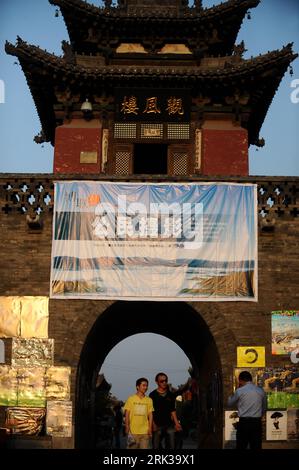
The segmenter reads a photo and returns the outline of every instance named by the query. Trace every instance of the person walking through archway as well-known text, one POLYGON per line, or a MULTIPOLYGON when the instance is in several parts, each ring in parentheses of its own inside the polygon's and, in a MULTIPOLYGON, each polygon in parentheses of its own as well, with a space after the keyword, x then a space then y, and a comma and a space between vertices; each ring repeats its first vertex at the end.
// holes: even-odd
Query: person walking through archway
POLYGON ((150 441, 152 434, 152 422, 153 404, 152 399, 145 395, 148 388, 148 380, 144 377, 137 379, 136 384, 137 393, 128 398, 124 406, 125 414, 125 429, 127 436, 131 438, 128 443, 127 447, 131 449, 146 449, 150 448, 150 441))
POLYGON ((149 395, 153 402, 154 409, 153 416, 153 448, 158 449, 162 448, 162 442, 165 441, 165 448, 170 449, 175 449, 175 432, 179 432, 183 430, 177 417, 175 403, 175 396, 169 389, 168 382, 168 378, 166 374, 161 372, 156 375, 155 380, 157 384, 157 388, 150 393, 149 395))

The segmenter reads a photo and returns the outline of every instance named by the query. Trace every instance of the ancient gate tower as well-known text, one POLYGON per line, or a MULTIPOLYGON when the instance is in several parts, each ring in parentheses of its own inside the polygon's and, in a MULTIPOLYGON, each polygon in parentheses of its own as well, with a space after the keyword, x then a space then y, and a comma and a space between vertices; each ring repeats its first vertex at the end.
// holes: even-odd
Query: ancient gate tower
MULTIPOLYGON (((266 345, 267 364, 283 365, 283 360, 271 356, 269 314, 273 310, 298 308, 297 275, 281 278, 279 274, 289 264, 287 247, 296 246, 299 229, 297 217, 296 178, 252 178, 248 176, 248 145, 263 145, 259 132, 275 93, 285 72, 296 56, 290 44, 282 49, 244 60, 245 45, 236 41, 241 24, 250 9, 258 6, 259 0, 230 0, 205 10, 201 1, 173 0, 119 0, 117 6, 106 0, 101 8, 79 0, 48 0, 59 9, 67 26, 70 42, 62 41, 62 56, 58 57, 19 38, 15 46, 6 42, 6 52, 18 58, 26 78, 40 118, 42 130, 35 139, 38 143, 51 142, 54 147, 53 175, 3 175, 1 189, 2 222, 5 229, 1 249, 2 259, 9 258, 15 272, 13 282, 2 265, 4 282, 1 293, 2 297, 49 296, 53 180, 74 179, 121 181, 245 181, 259 183, 259 210, 278 221, 267 230, 260 229, 260 252, 261 262, 259 302, 245 306, 238 303, 195 303, 158 306, 152 314, 152 323, 138 323, 138 302, 119 315, 122 302, 79 300, 49 300, 49 337, 54 340, 54 366, 72 369, 70 397, 73 405, 73 429, 68 437, 53 433, 52 445, 58 447, 95 447, 95 387, 98 371, 107 353, 122 339, 137 332, 152 331, 171 337, 184 349, 197 369, 202 395, 200 446, 222 447, 223 415, 227 395, 231 392, 236 345, 266 345), (177 315, 181 331, 173 327, 167 330, 160 321, 162 314, 170 319, 177 315), (280 244, 286 227, 293 227, 286 244, 280 244), (276 253, 276 266, 271 261, 272 252, 276 253), (273 283, 280 286, 273 294, 273 283), (274 204, 266 203, 270 196, 274 204), (11 255, 12 243, 16 247, 11 255), (22 249, 21 238, 26 244, 22 249)), ((66 395, 55 399, 68 399, 66 395)))

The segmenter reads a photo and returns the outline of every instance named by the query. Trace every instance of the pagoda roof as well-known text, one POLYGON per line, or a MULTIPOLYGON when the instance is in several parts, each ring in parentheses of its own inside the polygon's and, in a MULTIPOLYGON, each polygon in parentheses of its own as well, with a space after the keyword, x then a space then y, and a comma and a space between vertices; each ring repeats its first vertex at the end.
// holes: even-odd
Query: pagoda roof
POLYGON ((18 57, 32 94, 40 119, 46 140, 53 142, 57 121, 54 107, 58 104, 57 93, 61 93, 67 90, 70 95, 78 95, 81 101, 85 99, 87 89, 89 95, 95 97, 105 91, 120 87, 183 88, 189 89, 195 96, 200 88, 202 95, 225 100, 225 97, 237 94, 247 93, 250 97, 247 106, 248 119, 244 125, 248 130, 250 143, 255 144, 259 137, 259 132, 269 107, 282 78, 289 65, 297 56, 292 50, 292 43, 280 49, 246 60, 240 58, 236 61, 233 56, 226 59, 222 66, 213 67, 205 65, 199 66, 121 65, 98 65, 94 68, 86 67, 73 63, 39 48, 28 44, 19 37, 16 45, 6 42, 5 49, 8 54, 18 57))
POLYGON ((74 50, 79 53, 95 53, 98 47, 105 45, 115 49, 121 42, 138 42, 143 44, 146 48, 157 47, 166 42, 182 42, 188 46, 193 53, 215 56, 231 54, 244 17, 250 8, 255 8, 261 0, 230 0, 210 8, 182 7, 175 12, 170 8, 162 7, 161 2, 152 0, 152 8, 145 8, 138 6, 132 10, 120 6, 112 8, 97 7, 82 0, 49 0, 50 3, 60 8, 67 28, 71 44, 74 50))

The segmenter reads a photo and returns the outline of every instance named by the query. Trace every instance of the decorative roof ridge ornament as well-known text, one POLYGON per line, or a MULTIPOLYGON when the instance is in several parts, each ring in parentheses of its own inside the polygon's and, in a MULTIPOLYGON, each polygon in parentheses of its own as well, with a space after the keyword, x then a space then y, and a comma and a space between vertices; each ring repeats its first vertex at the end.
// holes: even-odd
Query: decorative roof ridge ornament
POLYGON ((39 134, 38 134, 33 138, 34 142, 38 144, 42 144, 49 141, 49 139, 47 139, 45 134, 43 130, 44 129, 42 129, 39 134))
POLYGON ((81 11, 84 16, 84 12, 87 12, 91 14, 99 14, 103 15, 107 14, 110 16, 111 12, 120 8, 118 7, 113 7, 111 0, 102 0, 107 4, 103 6, 97 6, 92 3, 91 0, 88 1, 84 0, 48 0, 51 5, 55 6, 60 8, 60 12, 57 16, 57 13, 58 8, 56 8, 55 13, 56 18, 60 14, 64 17, 64 11, 76 9, 81 11))
POLYGON ((201 9, 202 16, 221 13, 226 10, 232 10, 232 11, 241 7, 244 13, 243 16, 244 18, 247 12, 248 12, 249 8, 256 8, 259 4, 261 0, 228 0, 215 5, 214 5, 210 7, 206 7, 201 9))
POLYGON ((245 47, 245 44, 243 39, 240 44, 236 45, 234 45, 233 50, 233 56, 236 56, 242 58, 244 54, 244 53, 248 51, 245 47))
POLYGON ((75 57, 72 46, 71 45, 68 41, 64 40, 62 40, 61 43, 61 47, 64 55, 63 56, 66 62, 74 64, 75 62, 75 57))
POLYGON ((253 145, 257 146, 255 147, 261 148, 265 146, 265 139, 263 138, 259 138, 259 137, 251 144, 253 145))
POLYGON ((282 50, 289 50, 291 53, 293 49, 294 42, 289 42, 289 43, 284 46, 283 46, 282 50))
POLYGON ((110 9, 112 5, 112 0, 103 0, 105 7, 105 9, 110 9))
POLYGON ((168 0, 165 6, 165 1, 161 0, 143 0, 142 2, 138 2, 138 0, 122 0, 118 2, 118 10, 120 10, 123 16, 132 17, 160 18, 167 18, 171 17, 176 18, 181 17, 185 15, 192 15, 192 9, 189 7, 188 0, 168 0))
POLYGON ((194 0, 193 7, 196 11, 201 11, 203 8, 202 4, 202 0, 194 0))
POLYGON ((31 44, 24 40, 19 36, 17 36, 17 39, 15 44, 11 43, 7 40, 5 42, 5 51, 8 55, 12 55, 18 57, 17 51, 21 51, 26 52, 27 56, 28 56, 32 57, 36 52, 36 55, 41 55, 49 57, 47 58, 61 59, 61 57, 57 56, 53 51, 52 53, 42 48, 38 45, 35 45, 31 44))
POLYGON ((23 45, 24 44, 26 44, 27 46, 28 43, 22 39, 19 35, 17 35, 16 42, 16 46, 19 47, 23 45))
POLYGON ((77 9, 81 10, 83 14, 84 10, 91 14, 110 15, 132 16, 140 16, 157 17, 157 11, 159 11, 159 16, 166 17, 188 16, 195 16, 219 14, 223 11, 238 8, 242 8, 244 12, 244 17, 250 8, 256 8, 259 4, 261 0, 228 0, 204 9, 202 5, 202 0, 193 0, 193 6, 189 6, 188 0, 173 0, 173 5, 167 5, 167 9, 165 9, 165 4, 159 4, 162 0, 149 0, 149 5, 143 6, 139 6, 137 0, 118 0, 116 6, 112 5, 112 0, 103 0, 105 6, 96 6, 89 0, 48 0, 50 4, 59 8, 63 17, 65 10, 77 9))
MULTIPOLYGON (((92 14, 109 15, 114 14, 124 16, 144 16, 155 17, 159 16, 166 17, 172 16, 175 17, 183 15, 187 13, 192 15, 192 8, 189 7, 188 0, 168 0, 167 8, 165 8, 165 3, 161 0, 144 0, 143 5, 138 5, 138 2, 134 0, 118 0, 116 5, 112 4, 112 0, 103 0, 104 6, 95 6, 91 1, 75 0, 49 0, 49 3, 60 8, 63 16, 64 11, 73 9, 74 8, 87 11, 92 14)), ((202 1, 194 0, 198 5, 197 9, 200 10, 202 1)), ((57 7, 55 15, 57 16, 57 7)))

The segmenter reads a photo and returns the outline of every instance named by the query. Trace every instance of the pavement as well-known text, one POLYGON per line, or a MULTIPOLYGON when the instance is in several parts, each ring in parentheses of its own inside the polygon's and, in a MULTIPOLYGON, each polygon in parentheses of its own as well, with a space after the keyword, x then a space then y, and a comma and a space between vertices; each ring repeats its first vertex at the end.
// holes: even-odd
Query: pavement
MULTIPOLYGON (((189 437, 183 438, 181 446, 180 445, 179 449, 197 449, 197 440, 195 440, 188 436, 189 437)), ((121 436, 120 439, 121 449, 125 449, 126 447, 126 436, 121 436)), ((115 448, 114 446, 113 444, 113 448, 115 448)))

